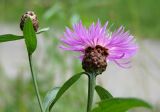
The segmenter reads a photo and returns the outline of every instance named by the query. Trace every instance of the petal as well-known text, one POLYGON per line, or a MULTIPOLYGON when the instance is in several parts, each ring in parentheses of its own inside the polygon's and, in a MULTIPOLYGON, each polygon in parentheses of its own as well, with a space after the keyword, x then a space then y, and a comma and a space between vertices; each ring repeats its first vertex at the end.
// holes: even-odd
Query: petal
POLYGON ((125 32, 123 27, 120 27, 117 31, 113 32, 109 41, 109 43, 105 46, 109 49, 108 51, 109 53, 108 60, 113 61, 118 65, 122 67, 124 66, 125 68, 126 64, 126 63, 119 62, 121 61, 119 60, 129 59, 131 58, 136 54, 137 50, 138 49, 133 36, 128 33, 130 32, 125 32))

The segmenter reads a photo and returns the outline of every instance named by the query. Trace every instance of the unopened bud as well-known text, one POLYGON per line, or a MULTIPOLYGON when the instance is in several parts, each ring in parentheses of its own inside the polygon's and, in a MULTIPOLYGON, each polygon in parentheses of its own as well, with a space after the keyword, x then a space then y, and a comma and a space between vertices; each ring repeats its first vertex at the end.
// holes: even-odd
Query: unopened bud
POLYGON ((23 31, 25 20, 26 22, 27 18, 30 18, 32 22, 34 30, 36 31, 34 32, 37 32, 39 27, 38 20, 36 15, 33 11, 29 11, 27 12, 23 15, 22 15, 20 23, 20 29, 23 31))

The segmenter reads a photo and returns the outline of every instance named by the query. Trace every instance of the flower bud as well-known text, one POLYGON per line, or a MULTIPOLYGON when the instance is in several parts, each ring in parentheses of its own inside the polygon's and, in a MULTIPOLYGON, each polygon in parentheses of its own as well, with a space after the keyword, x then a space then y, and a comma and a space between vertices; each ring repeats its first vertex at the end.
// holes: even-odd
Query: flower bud
POLYGON ((35 31, 36 32, 37 32, 39 27, 38 20, 36 15, 33 11, 29 11, 27 12, 23 15, 22 15, 20 23, 20 28, 23 32, 24 24, 25 22, 28 17, 31 19, 33 26, 33 27, 35 31))

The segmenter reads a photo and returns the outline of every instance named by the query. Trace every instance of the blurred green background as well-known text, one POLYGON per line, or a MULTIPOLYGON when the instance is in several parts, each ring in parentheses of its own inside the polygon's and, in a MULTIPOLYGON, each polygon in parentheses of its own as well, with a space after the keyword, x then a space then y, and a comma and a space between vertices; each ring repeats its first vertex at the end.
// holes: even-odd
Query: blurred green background
MULTIPOLYGON (((122 25, 132 33, 137 39, 142 41, 146 39, 157 40, 160 38, 160 0, 0 0, 0 33, 9 33, 11 32, 21 34, 19 27, 19 23, 21 15, 25 12, 29 10, 33 11, 37 14, 41 28, 46 27, 50 27, 50 31, 41 35, 40 44, 34 57, 34 68, 38 78, 38 82, 42 96, 43 98, 47 91, 56 86, 62 85, 64 81, 74 74, 78 72, 82 71, 80 61, 76 59, 70 59, 71 54, 63 51, 59 49, 59 39, 56 37, 60 37, 66 26, 72 26, 72 24, 82 20, 85 25, 89 26, 93 21, 96 22, 99 18, 103 24, 108 20, 111 30, 113 30, 118 27, 122 25)), ((36 99, 34 90, 32 86, 32 80, 30 79, 30 75, 27 58, 25 50, 24 44, 21 45, 22 48, 18 51, 10 49, 14 45, 19 44, 24 42, 22 41, 15 43, 10 42, 11 46, 7 47, 7 43, 0 44, 0 55, 2 56, 0 62, 0 112, 39 112, 38 104, 36 99), (11 63, 6 61, 10 58, 17 58, 18 53, 22 52, 24 58, 20 66, 15 64, 17 68, 16 75, 12 77, 12 71, 8 72, 5 68, 7 65, 4 63, 11 63), (6 57, 1 53, 6 53, 7 57, 6 57)), ((87 97, 86 95, 87 91, 86 84, 87 86, 86 78, 83 78, 75 84, 58 102, 53 110, 53 111, 58 112, 77 112, 84 112, 86 107, 86 101, 87 97)), ((160 112, 157 108, 153 112, 160 112)), ((157 65, 159 69, 159 62, 157 65)), ((152 53, 148 54, 152 56, 152 53)), ((137 110, 133 110, 134 112, 137 110)), ((147 110, 143 111, 146 112, 147 110)))
POLYGON ((33 0, 35 1, 30 0, 24 1, 26 0, 1 0, 0 5, 0 13, 1 15, 0 20, 3 21, 10 22, 14 22, 18 23, 19 18, 21 14, 28 10, 32 10, 36 12, 39 18, 41 24, 46 26, 49 25, 49 26, 53 25, 59 28, 59 27, 64 28, 65 25, 69 25, 81 19, 85 24, 89 24, 93 21, 97 21, 98 17, 102 22, 102 23, 106 22, 108 20, 114 26, 118 26, 123 25, 130 29, 133 32, 142 37, 159 37, 160 35, 160 12, 159 14, 160 8, 159 9, 160 4, 160 0, 86 0, 44 0, 33 0))

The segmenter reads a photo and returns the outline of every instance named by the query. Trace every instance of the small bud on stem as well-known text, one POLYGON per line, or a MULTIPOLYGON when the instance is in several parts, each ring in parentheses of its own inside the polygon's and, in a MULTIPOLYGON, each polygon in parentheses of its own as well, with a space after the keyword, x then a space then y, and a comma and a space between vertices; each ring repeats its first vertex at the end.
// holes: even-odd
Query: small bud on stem
POLYGON ((27 12, 23 15, 22 15, 20 23, 20 28, 23 32, 24 23, 28 17, 31 19, 35 32, 37 32, 39 27, 38 20, 36 15, 33 11, 29 11, 27 12))

